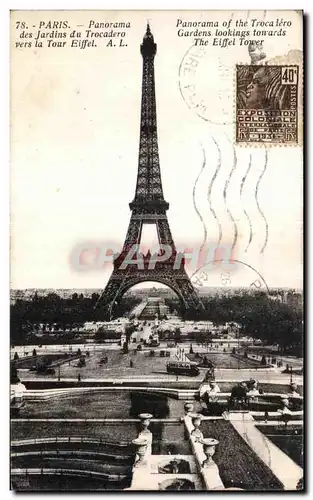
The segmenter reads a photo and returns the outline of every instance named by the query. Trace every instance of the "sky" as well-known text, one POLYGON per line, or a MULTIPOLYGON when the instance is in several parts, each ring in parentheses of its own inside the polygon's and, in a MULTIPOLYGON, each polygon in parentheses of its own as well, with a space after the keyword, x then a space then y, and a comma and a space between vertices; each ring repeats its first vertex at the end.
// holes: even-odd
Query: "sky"
MULTIPOLYGON (((247 19, 248 12, 151 12, 68 11, 59 12, 21 11, 12 15, 11 42, 11 288, 96 288, 105 286, 113 266, 87 271, 74 269, 72 255, 79 245, 123 245, 130 216, 129 203, 134 198, 138 159, 142 65, 140 46, 148 18, 158 47, 155 66, 159 152, 164 195, 170 206, 168 217, 175 244, 200 249, 205 236, 209 247, 216 245, 221 235, 220 245, 229 248, 237 235, 232 257, 241 262, 231 270, 236 277, 236 286, 244 285, 259 275, 267 286, 300 288, 302 284, 302 147, 243 147, 234 142, 235 64, 249 64, 249 55, 246 46, 214 47, 211 42, 203 50, 193 47, 194 37, 178 36, 177 21, 204 21, 247 19), (98 47, 76 48, 16 48, 18 19, 24 19, 35 35, 40 21, 67 20, 72 28, 80 24, 87 28, 91 19, 99 22, 130 21, 131 27, 126 30, 125 46, 107 47, 108 39, 97 39, 98 47), (192 54, 200 60, 195 72, 188 72, 192 54), (245 188, 241 189, 242 180, 246 175, 245 188)), ((263 37, 267 60, 279 60, 281 64, 294 63, 289 52, 302 50, 301 18, 297 12, 260 12, 253 13, 260 21, 281 18, 292 22, 284 37, 263 37)), ((207 286, 220 285, 221 273, 213 272, 207 286)), ((148 230, 146 236, 148 245, 153 235, 148 230)), ((188 269, 190 276, 197 269, 188 269)))

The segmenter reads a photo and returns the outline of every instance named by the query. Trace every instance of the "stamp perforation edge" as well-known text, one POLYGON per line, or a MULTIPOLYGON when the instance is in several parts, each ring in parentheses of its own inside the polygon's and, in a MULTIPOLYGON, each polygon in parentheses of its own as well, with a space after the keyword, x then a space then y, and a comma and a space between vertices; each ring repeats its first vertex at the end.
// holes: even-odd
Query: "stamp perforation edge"
MULTIPOLYGON (((303 147, 303 101, 304 87, 303 68, 304 64, 303 59, 303 52, 301 52, 301 60, 296 63, 283 63, 277 64, 270 63, 264 64, 260 64, 259 67, 281 66, 282 67, 292 67, 299 66, 298 77, 297 102, 297 116, 298 138, 297 142, 266 142, 258 141, 260 142, 250 141, 237 141, 237 66, 244 66, 244 64, 238 64, 233 67, 233 144, 242 148, 266 148, 299 147, 303 147)), ((247 64, 247 66, 255 66, 257 65, 247 64)))

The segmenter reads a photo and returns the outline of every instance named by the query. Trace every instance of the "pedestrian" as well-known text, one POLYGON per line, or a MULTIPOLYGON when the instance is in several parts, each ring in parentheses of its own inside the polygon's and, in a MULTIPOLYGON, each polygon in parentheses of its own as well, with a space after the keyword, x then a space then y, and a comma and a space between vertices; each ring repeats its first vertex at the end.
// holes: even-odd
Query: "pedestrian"
POLYGON ((247 395, 251 397, 257 396, 260 394, 259 391, 257 381, 251 378, 248 383, 247 386, 247 395))
POLYGON ((82 381, 81 380, 81 375, 82 374, 78 373, 78 382, 82 381))
POLYGON ((229 402, 231 408, 235 407, 239 407, 236 409, 242 409, 243 405, 245 405, 247 401, 247 384, 244 382, 240 382, 240 383, 234 386, 231 391, 231 394, 229 402))
POLYGON ((215 380, 210 380, 209 384, 209 388, 207 392, 207 396, 208 396, 210 402, 215 402, 218 400, 217 396, 219 392, 220 394, 220 389, 215 380))

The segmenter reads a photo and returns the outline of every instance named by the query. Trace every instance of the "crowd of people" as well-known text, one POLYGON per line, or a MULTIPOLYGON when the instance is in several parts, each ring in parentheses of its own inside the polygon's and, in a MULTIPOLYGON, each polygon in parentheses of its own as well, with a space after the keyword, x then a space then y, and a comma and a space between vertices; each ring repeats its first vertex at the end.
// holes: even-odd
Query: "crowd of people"
MULTIPOLYGON (((257 397, 265 393, 258 385, 258 383, 255 379, 251 379, 247 381, 242 381, 233 386, 228 401, 228 407, 231 409, 247 408, 251 402, 258 403, 259 398, 257 397)), ((222 392, 210 370, 206 374, 204 379, 200 386, 198 400, 208 408, 210 406, 211 409, 218 404, 219 394, 222 392)), ((289 404, 286 403, 291 397, 296 399, 300 397, 296 383, 290 383, 287 394, 282 397, 281 405, 283 411, 289 411, 289 404)))

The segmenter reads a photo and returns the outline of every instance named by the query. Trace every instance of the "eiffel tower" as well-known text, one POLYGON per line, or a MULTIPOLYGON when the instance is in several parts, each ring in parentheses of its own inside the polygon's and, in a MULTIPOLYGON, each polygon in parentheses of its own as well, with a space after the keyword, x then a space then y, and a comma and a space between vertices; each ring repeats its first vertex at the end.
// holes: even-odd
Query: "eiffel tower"
POLYGON ((119 302, 124 293, 133 286, 144 281, 154 281, 168 286, 177 294, 184 309, 205 309, 196 292, 184 268, 185 261, 183 255, 177 252, 170 229, 166 213, 170 205, 164 200, 159 161, 157 130, 154 66, 154 59, 157 47, 148 23, 141 47, 141 53, 143 60, 142 93, 139 156, 137 182, 134 200, 129 204, 131 212, 130 221, 122 251, 119 255, 114 257, 114 268, 106 287, 98 302, 106 308, 110 319, 114 305, 119 302), (144 256, 139 253, 143 224, 152 224, 156 225, 160 251, 153 255, 149 252, 144 256), (164 245, 171 250, 170 255, 164 262, 160 256, 164 254, 164 245), (135 249, 134 258, 130 259, 135 263, 124 265, 129 261, 129 254, 135 249))

